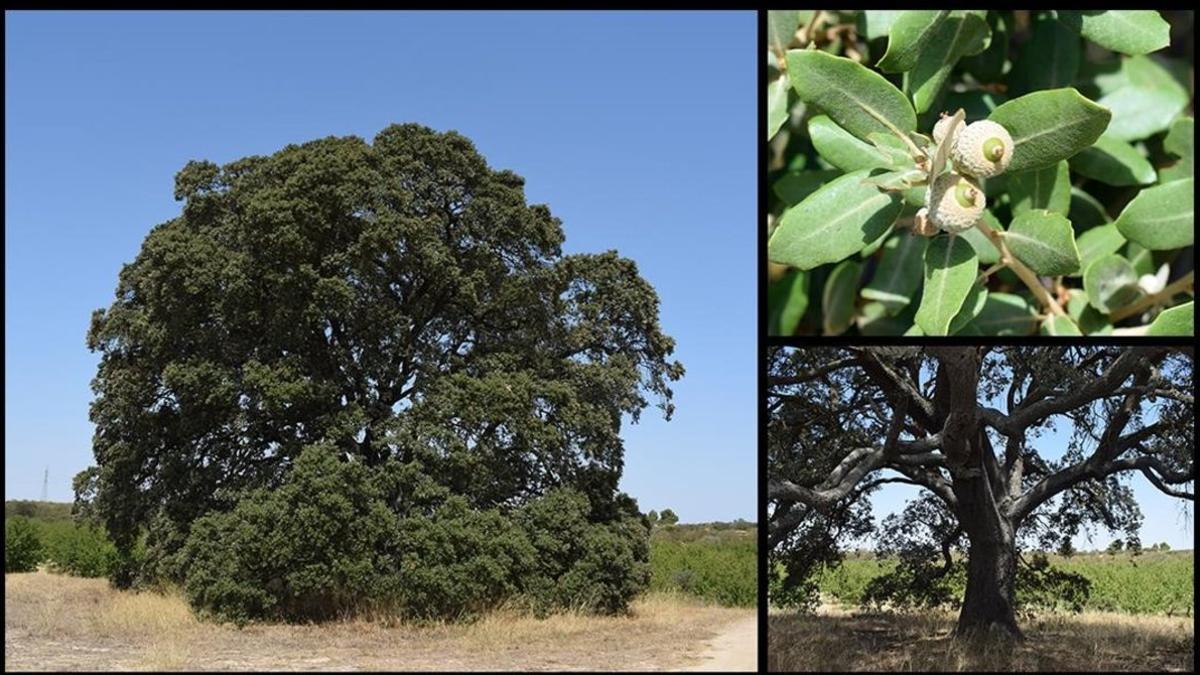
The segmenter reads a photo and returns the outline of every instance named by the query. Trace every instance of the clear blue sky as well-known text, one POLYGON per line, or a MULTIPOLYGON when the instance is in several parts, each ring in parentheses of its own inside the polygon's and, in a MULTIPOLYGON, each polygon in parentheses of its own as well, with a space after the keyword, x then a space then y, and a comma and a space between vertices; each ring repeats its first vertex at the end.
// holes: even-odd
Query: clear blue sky
POLYGON ((50 470, 49 498, 69 500, 71 476, 91 463, 90 384, 98 360, 84 345, 91 310, 110 304, 121 265, 133 259, 150 227, 180 212, 172 197, 174 174, 191 158, 224 162, 329 135, 357 135, 369 140, 387 124, 411 121, 469 136, 492 165, 522 174, 532 203, 547 203, 564 224, 567 252, 615 249, 634 260, 660 293, 664 328, 675 337, 688 374, 677 386, 677 416, 668 424, 647 411, 640 425, 626 428, 627 466, 622 485, 645 509, 671 507, 686 521, 753 519, 756 513, 756 275, 746 273, 756 265, 758 53, 754 12, 722 13, 192 13, 7 12, 6 16, 5 241, 5 490, 7 498, 39 498, 44 467, 50 470))

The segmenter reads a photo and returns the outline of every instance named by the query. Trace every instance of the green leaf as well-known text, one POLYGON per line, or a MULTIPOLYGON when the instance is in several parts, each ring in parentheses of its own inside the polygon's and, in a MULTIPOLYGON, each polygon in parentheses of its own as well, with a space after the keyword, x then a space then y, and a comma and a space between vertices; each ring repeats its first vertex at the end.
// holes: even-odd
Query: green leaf
POLYGON ((1096 226, 1113 222, 1102 204, 1089 194, 1078 188, 1072 186, 1068 218, 1078 230, 1088 230, 1096 226))
POLYGON ((1159 178, 1162 183, 1194 177, 1194 119, 1190 117, 1181 117, 1173 122, 1163 144, 1164 150, 1181 158, 1179 162, 1160 171, 1159 178))
POLYGON ((1194 300, 1166 310, 1160 313, 1150 325, 1146 331, 1146 335, 1155 336, 1194 336, 1194 300))
POLYGON ((841 127, 860 139, 867 140, 870 132, 890 133, 901 136, 916 129, 916 116, 906 97, 881 75, 852 60, 812 50, 792 50, 787 54, 789 74, 793 86, 802 100, 819 107, 841 127))
POLYGON ((871 301, 861 306, 855 320, 856 325, 860 333, 867 336, 888 335, 900 335, 912 326, 913 315, 915 311, 913 302, 906 309, 896 316, 889 315, 883 303, 876 301, 871 301))
POLYGON ((1125 208, 1114 222, 1123 236, 1150 250, 1168 250, 1192 245, 1194 237, 1194 179, 1188 178, 1142 190, 1125 208))
POLYGON ((1070 168, 1082 175, 1109 185, 1126 186, 1152 184, 1156 179, 1156 174, 1152 165, 1133 147, 1127 143, 1107 135, 1102 135, 1092 146, 1080 152, 1070 159, 1070 168))
POLYGON ((1032 333, 1037 325, 1037 315, 1035 310, 1026 299, 1020 296, 1004 293, 994 292, 988 294, 982 310, 968 325, 975 328, 981 335, 1024 335, 1032 333))
POLYGON ((1043 335, 1056 336, 1079 336, 1083 335, 1080 329, 1069 316, 1061 315, 1052 315, 1047 317, 1042 321, 1040 332, 1043 335))
MULTIPOLYGON (((961 67, 981 82, 994 82, 1000 80, 1005 65, 1008 60, 1009 30, 1005 17, 1000 11, 990 11, 988 15, 988 21, 992 34, 992 38, 987 49, 979 54, 967 57, 961 61, 961 67)), ((987 113, 973 114, 968 109, 968 118, 973 119, 985 117, 987 113)), ((946 108, 952 111, 961 105, 951 102, 948 97, 946 108)))
POLYGON ((847 329, 852 321, 854 313, 854 304, 861 273, 861 264, 853 260, 845 260, 834 268, 827 279, 822 294, 822 318, 824 335, 839 335, 847 329))
POLYGON ((1065 160, 1045 168, 1012 175, 1009 181, 1009 192, 1013 215, 1036 209, 1046 210, 1064 215, 1068 213, 1070 204, 1071 188, 1068 164, 1065 160))
POLYGON ((768 330, 771 335, 790 336, 794 333, 808 306, 809 273, 803 271, 792 269, 779 279, 771 283, 768 292, 769 321, 768 330))
POLYGON ((823 185, 831 182, 836 178, 843 175, 841 171, 835 170, 811 170, 786 173, 776 180, 772 187, 776 195, 788 206, 800 203, 804 199, 823 185))
POLYGON ((924 286, 920 305, 915 316, 915 321, 926 335, 947 335, 951 321, 960 310, 975 281, 978 270, 978 259, 974 250, 968 242, 960 237, 938 236, 930 242, 924 256, 924 286))
POLYGON ((967 326, 982 312, 988 293, 984 283, 973 283, 961 308, 949 325, 949 335, 957 334, 967 326))
POLYGON ((911 96, 917 113, 922 113, 930 109, 954 67, 963 56, 980 53, 987 47, 990 36, 990 29, 984 17, 972 12, 955 11, 934 30, 932 38, 920 49, 917 60, 905 78, 907 89, 911 96))
MULTIPOLYGON (((779 54, 784 54, 791 43, 801 22, 801 11, 793 10, 769 10, 767 20, 769 48, 779 54)), ((803 12, 811 16, 811 10, 803 12)))
MULTIPOLYGON (((979 259, 980 264, 989 265, 998 262, 1000 258, 999 252, 988 238, 977 227, 960 232, 958 236, 967 240, 975 251, 979 259)), ((999 221, 990 210, 985 210, 980 218, 995 231, 1000 232, 1004 229, 999 221)))
POLYGON ((947 19, 950 13, 948 10, 908 10, 901 13, 891 25, 887 51, 876 66, 884 72, 895 73, 909 70, 914 67, 924 45, 930 41, 939 25, 947 19))
POLYGON ((770 260, 803 269, 811 269, 822 264, 839 261, 861 250, 880 236, 894 222, 902 207, 900 194, 882 192, 863 181, 869 174, 867 170, 860 170, 840 177, 822 187, 799 203, 784 212, 767 246, 770 260))
POLYGON ((892 27, 896 20, 905 11, 901 10, 865 10, 860 13, 861 26, 859 32, 871 40, 889 35, 892 27))
POLYGON ((1135 274, 1139 277, 1150 274, 1154 274, 1156 270, 1152 252, 1134 242, 1128 242, 1123 255, 1130 263, 1133 267, 1135 274))
POLYGON ((1092 145, 1104 132, 1111 115, 1108 110, 1087 99, 1072 87, 1036 92, 1011 100, 999 106, 988 118, 1006 127, 1013 139, 1014 145, 1013 158, 1007 170, 1011 173, 1039 169, 1051 166, 1092 145))
MULTIPOLYGON (((872 168, 888 168, 906 163, 911 167, 912 163, 904 149, 890 149, 890 154, 885 155, 877 146, 859 139, 844 130, 826 115, 817 115, 809 119, 808 128, 810 139, 821 156, 834 166, 848 172, 872 168)), ((871 134, 872 139, 878 138, 876 134, 871 134)), ((888 134, 888 138, 896 138, 888 134)))
POLYGON ((1155 10, 1094 10, 1090 11, 1058 10, 1057 17, 1064 25, 1091 41, 1105 48, 1131 55, 1145 54, 1168 46, 1170 27, 1155 10))
POLYGON ((1016 216, 1003 236, 1014 256, 1038 274, 1046 276, 1056 276, 1069 274, 1079 270, 1080 256, 1074 240, 1074 232, 1069 220, 1062 215, 1043 210, 1031 210, 1016 216))
POLYGON ((1084 270, 1095 260, 1101 257, 1113 254, 1120 250, 1126 241, 1114 224, 1110 223, 1091 228, 1085 231, 1077 238, 1076 242, 1080 257, 1080 271, 1084 270))
MULTIPOLYGON (((1151 57, 1139 56, 1123 59, 1119 70, 1110 81, 1102 85, 1109 90, 1097 102, 1111 111, 1112 119, 1106 132, 1111 137, 1125 141, 1139 140, 1167 129, 1171 122, 1186 106, 1189 100, 1189 93, 1171 74, 1151 57)), ((1097 84, 1101 84, 1102 80, 1097 77, 1097 84)))
POLYGON ((1106 314, 1102 314, 1089 304, 1086 293, 1080 289, 1069 289, 1069 298, 1066 309, 1069 315, 1085 335, 1106 334, 1111 334, 1112 326, 1106 314))
POLYGON ((1051 17, 1043 15, 1033 21, 1030 40, 1023 45, 1010 73, 1011 93, 1017 95, 1034 91, 1066 87, 1073 84, 1077 76, 1081 49, 1078 35, 1051 17))
POLYGON ((876 268, 872 280, 861 292, 862 297, 869 300, 876 300, 883 304, 889 314, 894 315, 909 304, 922 278, 923 258, 928 242, 928 238, 905 231, 890 239, 884 246, 884 253, 876 268))
POLYGON ((789 112, 788 107, 788 81, 781 77, 770 83, 767 88, 768 140, 774 137, 777 132, 787 120, 789 112))
POLYGON ((1084 287, 1090 305, 1102 312, 1108 313, 1137 299, 1141 292, 1137 286, 1137 275, 1129 261, 1118 255, 1109 255, 1096 259, 1084 271, 1084 287))
POLYGON ((913 168, 900 170, 888 171, 868 179, 868 182, 884 190, 908 190, 909 186, 919 181, 923 181, 927 174, 919 169, 913 168))

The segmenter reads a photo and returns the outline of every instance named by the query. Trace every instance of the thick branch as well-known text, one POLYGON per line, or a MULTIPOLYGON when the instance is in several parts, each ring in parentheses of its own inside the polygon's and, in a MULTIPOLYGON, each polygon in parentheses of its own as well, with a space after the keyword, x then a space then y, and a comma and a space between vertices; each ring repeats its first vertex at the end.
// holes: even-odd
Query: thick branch
POLYGON ((874 348, 855 348, 859 362, 869 377, 877 383, 897 407, 900 400, 907 400, 907 409, 914 419, 926 430, 936 429, 932 405, 917 389, 915 385, 884 362, 874 348))
POLYGON ((1172 471, 1157 457, 1146 455, 1133 458, 1104 460, 1108 457, 1117 457, 1124 451, 1140 443, 1148 434, 1150 426, 1116 440, 1113 448, 1101 448, 1088 459, 1063 469, 1041 480, 1011 505, 1008 513, 1018 522, 1047 500, 1085 480, 1104 478, 1112 474, 1146 467, 1155 469, 1166 482, 1178 483, 1192 480, 1192 469, 1182 472, 1172 471))
POLYGON ((1008 436, 1022 434, 1027 427, 1051 415, 1062 413, 1081 406, 1093 400, 1112 395, 1129 375, 1149 361, 1159 358, 1167 352, 1167 348, 1139 348, 1135 347, 1125 351, 1098 377, 1061 395, 1039 400, 1027 406, 1023 406, 1007 415, 991 408, 983 408, 981 414, 985 422, 1008 436))

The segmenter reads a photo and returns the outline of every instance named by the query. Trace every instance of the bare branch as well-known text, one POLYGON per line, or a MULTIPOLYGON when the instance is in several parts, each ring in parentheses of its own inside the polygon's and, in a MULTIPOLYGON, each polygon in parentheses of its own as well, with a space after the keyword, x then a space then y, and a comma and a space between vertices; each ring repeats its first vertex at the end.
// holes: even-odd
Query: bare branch
POLYGON ((933 406, 917 389, 915 384, 889 366, 880 358, 880 354, 890 354, 880 348, 854 348, 853 350, 858 356, 858 360, 866 374, 873 379, 897 406, 900 399, 907 399, 908 410, 915 420, 926 430, 933 430, 936 426, 933 413, 933 406))
POLYGON ((848 366, 853 365, 858 361, 853 357, 847 357, 838 359, 819 367, 796 375, 790 376, 768 377, 768 386, 772 387, 785 386, 806 382, 820 377, 826 374, 848 366))

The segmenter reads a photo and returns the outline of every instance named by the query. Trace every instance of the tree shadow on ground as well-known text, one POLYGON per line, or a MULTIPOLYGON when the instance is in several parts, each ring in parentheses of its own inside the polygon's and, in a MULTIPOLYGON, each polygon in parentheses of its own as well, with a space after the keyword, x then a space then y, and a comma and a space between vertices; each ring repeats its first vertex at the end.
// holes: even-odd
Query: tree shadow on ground
POLYGON ((956 617, 949 612, 900 613, 858 613, 851 615, 772 615, 768 625, 768 669, 772 671, 810 671, 833 672, 858 671, 1190 671, 1194 670, 1193 624, 1190 619, 1112 614, 1047 614, 1021 623, 1027 640, 1016 644, 1000 641, 958 642, 951 637, 956 617))

